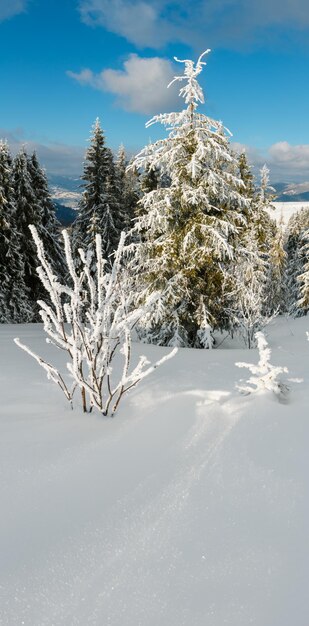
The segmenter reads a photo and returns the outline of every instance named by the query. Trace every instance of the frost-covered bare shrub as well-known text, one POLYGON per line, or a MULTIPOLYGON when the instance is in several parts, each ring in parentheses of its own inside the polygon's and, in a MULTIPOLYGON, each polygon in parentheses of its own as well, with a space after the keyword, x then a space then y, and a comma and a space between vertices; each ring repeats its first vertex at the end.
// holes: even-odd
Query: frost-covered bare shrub
POLYGON ((86 254, 80 248, 81 269, 77 271, 74 264, 68 232, 63 231, 66 258, 70 279, 68 284, 61 284, 53 272, 35 227, 31 226, 31 232, 37 247, 38 257, 41 264, 37 270, 41 280, 49 295, 50 304, 40 299, 40 314, 48 337, 46 341, 65 351, 68 357, 67 368, 73 380, 73 386, 68 385, 63 374, 15 338, 16 344, 37 360, 47 373, 48 378, 57 383, 71 404, 76 387, 81 390, 84 411, 90 410, 94 407, 105 415, 114 414, 124 394, 152 372, 157 367, 176 353, 175 349, 152 365, 145 356, 141 356, 136 366, 130 369, 131 351, 131 332, 139 320, 155 302, 155 295, 147 299, 143 305, 137 308, 132 305, 133 295, 125 290, 125 279, 120 267, 126 235, 122 234, 111 271, 106 271, 106 263, 102 258, 101 237, 96 235, 96 269, 94 277, 91 271, 93 264, 91 253, 86 254), (116 357, 118 362, 118 368, 113 367, 116 357))
POLYGON ((236 386, 245 395, 260 391, 271 391, 282 401, 286 398, 289 392, 289 387, 281 380, 281 375, 288 372, 287 367, 275 366, 270 363, 271 351, 264 334, 258 331, 255 335, 259 352, 259 360, 257 365, 241 362, 236 363, 236 366, 242 368, 248 368, 252 375, 248 380, 236 386))

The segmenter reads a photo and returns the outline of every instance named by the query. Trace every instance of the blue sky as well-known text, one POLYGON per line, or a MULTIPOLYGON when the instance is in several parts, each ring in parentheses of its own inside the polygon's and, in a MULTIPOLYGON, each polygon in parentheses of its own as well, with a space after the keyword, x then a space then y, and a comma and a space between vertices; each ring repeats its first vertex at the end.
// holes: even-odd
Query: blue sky
POLYGON ((309 132, 308 113, 309 11, 308 0, 189 0, 144 2, 139 0, 0 0, 0 137, 7 137, 14 152, 23 141, 36 149, 49 173, 78 174, 92 123, 99 116, 109 144, 115 150, 122 141, 129 151, 136 151, 151 139, 157 138, 163 129, 145 129, 145 123, 152 114, 183 108, 175 87, 167 91, 166 86, 175 71, 174 56, 196 58, 204 48, 212 48, 201 79, 207 103, 200 110, 222 122, 233 132, 233 142, 246 146, 251 161, 258 165, 268 162, 274 181, 309 180, 309 132))

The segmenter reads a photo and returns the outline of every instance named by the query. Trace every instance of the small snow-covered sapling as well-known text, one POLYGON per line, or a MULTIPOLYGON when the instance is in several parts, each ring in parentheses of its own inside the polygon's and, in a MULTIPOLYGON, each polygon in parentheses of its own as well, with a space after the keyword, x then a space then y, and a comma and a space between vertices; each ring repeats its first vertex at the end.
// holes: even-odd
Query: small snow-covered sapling
POLYGON ((278 399, 282 401, 285 400, 289 392, 289 387, 281 380, 281 375, 288 372, 287 367, 275 366, 270 363, 271 351, 264 334, 258 331, 255 335, 259 352, 259 360, 257 365, 248 363, 240 362, 236 363, 236 366, 242 368, 248 368, 252 375, 248 380, 236 386, 245 396, 255 392, 270 391, 274 393, 278 399))
POLYGON ((49 295, 49 302, 39 301, 41 317, 48 337, 46 341, 65 351, 68 357, 67 368, 73 381, 72 389, 66 382, 64 375, 22 343, 16 338, 16 344, 31 355, 45 370, 49 379, 57 383, 71 404, 76 387, 80 388, 84 413, 94 407, 104 415, 114 415, 124 394, 135 386, 165 361, 174 356, 176 348, 152 365, 145 356, 141 356, 136 366, 131 369, 131 332, 141 317, 145 315, 156 300, 155 294, 147 298, 141 306, 137 307, 133 305, 133 294, 126 288, 125 275, 122 271, 122 258, 126 235, 122 233, 112 268, 106 272, 106 264, 102 256, 100 235, 96 235, 96 270, 94 276, 92 271, 93 263, 91 254, 79 249, 81 269, 76 269, 72 255, 70 240, 67 232, 63 231, 66 259, 70 279, 67 285, 61 284, 54 273, 45 253, 43 245, 34 226, 30 226, 31 232, 37 247, 38 257, 41 264, 37 271, 41 280, 49 295), (113 367, 116 358, 118 367, 113 367))

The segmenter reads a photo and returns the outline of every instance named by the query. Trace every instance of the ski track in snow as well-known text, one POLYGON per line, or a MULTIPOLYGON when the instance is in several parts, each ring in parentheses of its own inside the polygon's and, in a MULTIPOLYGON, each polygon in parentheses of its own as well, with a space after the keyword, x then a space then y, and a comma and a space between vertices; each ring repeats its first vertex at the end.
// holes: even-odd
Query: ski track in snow
MULTIPOLYGON (((112 420, 63 411, 63 405, 48 383, 35 383, 36 395, 32 400, 30 381, 37 371, 25 371, 20 379, 21 388, 27 396, 22 415, 10 403, 3 420, 1 500, 4 514, 0 521, 0 610, 0 626, 251 626, 308 626, 304 601, 307 596, 306 537, 309 512, 303 498, 307 485, 303 465, 307 456, 304 388, 299 390, 299 407, 281 406, 272 400, 240 398, 233 388, 240 374, 233 364, 240 354, 227 350, 208 355, 198 351, 182 352, 167 376, 163 369, 129 398, 116 418, 112 420), (42 400, 47 393, 57 408, 43 406, 42 400), (303 608, 294 621, 295 605, 303 608), (220 391, 216 384, 223 378, 226 383, 220 391), (293 418, 293 430, 289 427, 291 414, 293 418)), ((277 358, 289 360, 290 374, 299 376, 299 354, 294 336, 278 348, 277 358)), ((8 372, 14 371, 16 361, 7 359, 8 372)), ((253 351, 241 359, 252 361, 257 355, 253 351)), ((287 327, 283 319, 280 329, 287 327)))
MULTIPOLYGON (((14 589, 16 604, 13 614, 9 609, 7 620, 2 625, 13 626, 24 623, 34 626, 90 625, 123 623, 126 607, 114 602, 115 591, 125 589, 128 579, 131 587, 139 588, 142 583, 142 570, 145 563, 167 552, 173 535, 181 525, 182 511, 186 506, 193 487, 203 473, 209 474, 214 470, 218 453, 234 424, 230 416, 226 417, 222 408, 215 399, 205 402, 197 402, 194 424, 175 447, 174 454, 176 461, 168 482, 159 486, 156 497, 147 498, 147 482, 152 482, 156 479, 152 475, 135 490, 117 503, 119 525, 115 528, 112 524, 117 515, 113 514, 111 522, 99 517, 85 528, 82 536, 72 537, 69 552, 51 553, 36 577, 28 580, 38 612, 36 622, 28 621, 28 613, 33 615, 33 606, 27 605, 28 590, 22 588, 14 589), (54 600, 50 588, 50 576, 57 581, 54 600), (59 605, 59 586, 62 582, 65 593, 59 605), (75 563, 74 569, 68 578, 67 564, 75 563), (23 614, 23 619, 13 617, 17 606, 19 610, 17 615, 23 614), (136 502, 140 499, 142 504, 136 507, 136 502), (211 418, 206 417, 211 408, 211 418), (86 596, 88 601, 83 611, 86 596), (92 609, 89 615, 89 603, 92 609), (68 582, 71 578, 71 588, 68 582)), ((83 446, 75 457, 70 454, 60 460, 57 466, 46 466, 44 471, 35 478, 35 486, 44 488, 45 483, 72 474, 79 473, 78 466, 93 454, 100 444, 93 442, 83 446)), ((143 624, 150 623, 152 610, 148 597, 147 609, 140 606, 138 610, 146 611, 143 624)), ((187 400, 188 409, 192 411, 192 394, 186 393, 181 401, 182 405, 187 400)), ((154 590, 154 603, 156 607, 160 590, 154 590)))

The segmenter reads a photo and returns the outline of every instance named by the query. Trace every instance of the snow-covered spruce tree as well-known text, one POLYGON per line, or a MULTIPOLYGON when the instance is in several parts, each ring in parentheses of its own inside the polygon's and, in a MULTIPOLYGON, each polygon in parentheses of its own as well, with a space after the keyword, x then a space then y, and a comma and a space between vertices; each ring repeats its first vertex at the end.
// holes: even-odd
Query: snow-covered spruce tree
POLYGON ((262 329, 279 309, 282 296, 281 292, 282 276, 285 255, 281 243, 280 232, 270 214, 273 189, 269 186, 269 169, 265 166, 260 170, 261 180, 260 187, 256 187, 250 167, 247 162, 246 155, 242 154, 239 159, 239 166, 241 177, 245 185, 246 194, 250 201, 245 213, 247 226, 237 234, 238 241, 236 253, 234 257, 235 267, 231 268, 235 281, 235 291, 236 300, 231 304, 235 311, 235 320, 239 318, 240 324, 235 327, 240 331, 248 346, 252 347, 255 343, 254 338, 256 332, 262 329))
POLYGON ((297 279, 300 285, 300 298, 297 303, 298 307, 302 310, 304 314, 307 314, 309 309, 309 228, 302 234, 302 248, 306 261, 303 268, 303 273, 299 275, 297 279))
POLYGON ((301 286, 299 278, 304 272, 308 257, 308 252, 306 248, 306 239, 305 234, 309 228, 309 209, 303 208, 299 211, 291 216, 286 228, 285 237, 286 266, 286 270, 284 280, 285 290, 285 309, 289 314, 297 317, 305 314, 306 310, 299 305, 302 295, 300 290, 301 286))
POLYGON ((228 321, 223 311, 223 291, 225 283, 225 270, 231 261, 234 253, 233 238, 239 229, 245 225, 243 212, 248 200, 241 194, 244 184, 235 172, 238 158, 232 153, 223 124, 197 112, 198 104, 204 102, 203 92, 196 79, 206 62, 202 60, 207 51, 194 64, 191 60, 179 61, 185 65, 184 75, 175 77, 173 81, 180 81, 185 83, 180 92, 187 106, 182 112, 157 115, 148 122, 147 127, 157 122, 170 130, 168 137, 146 146, 134 160, 133 166, 142 171, 157 168, 170 179, 170 185, 149 191, 140 200, 140 212, 134 228, 134 234, 138 233, 140 240, 131 246, 132 257, 129 263, 129 269, 134 278, 137 297, 142 300, 155 291, 161 292, 161 299, 140 330, 144 340, 163 345, 193 346, 202 347, 200 339, 200 308, 202 299, 208 324, 215 328, 227 326, 228 321))
POLYGON ((265 164, 260 171, 261 182, 253 205, 254 209, 253 216, 253 229, 257 241, 259 254, 264 262, 265 270, 265 276, 263 314, 266 317, 272 318, 284 309, 283 302, 284 298, 283 291, 283 278, 285 270, 286 256, 283 245, 284 241, 283 227, 282 222, 278 225, 271 215, 274 208, 272 204, 274 197, 274 188, 269 185, 269 170, 265 164))
POLYGON ((1 141, 0 144, 0 323, 20 323, 30 321, 32 314, 31 305, 29 301, 27 289, 24 280, 24 264, 20 246, 20 239, 16 222, 16 209, 14 198, 12 175, 12 161, 7 143, 1 141))
POLYGON ((27 154, 23 147, 16 156, 13 163, 13 181, 16 209, 16 222, 19 239, 19 246, 22 254, 24 267, 24 278, 32 305, 33 311, 31 321, 39 321, 39 314, 37 300, 44 296, 45 292, 36 270, 37 262, 36 248, 33 240, 29 235, 29 225, 33 223, 44 240, 44 235, 42 222, 43 216, 43 210, 37 200, 32 184, 32 179, 29 171, 27 154))
POLYGON ((284 247, 284 229, 282 220, 280 220, 279 224, 276 224, 275 231, 271 239, 271 246, 269 252, 269 261, 266 284, 266 305, 264 309, 269 311, 271 314, 275 312, 284 312, 285 308, 284 281, 286 270, 286 262, 287 256, 284 247))
MULTIPOLYGON (((257 186, 246 156, 243 152, 239 158, 239 168, 240 176, 244 184, 244 192, 249 201, 245 211, 248 230, 252 230, 251 235, 256 240, 259 252, 263 257, 265 261, 268 261, 273 238, 276 233, 276 225, 270 214, 272 207, 273 194, 274 190, 269 183, 269 170, 265 164, 260 171, 260 184, 257 186)), ((240 239, 244 233, 247 237, 247 232, 244 228, 240 234, 240 239)))
POLYGON ((135 217, 137 203, 140 195, 139 190, 139 180, 138 173, 132 169, 128 170, 128 162, 124 146, 122 144, 119 148, 116 160, 116 177, 118 188, 118 193, 119 201, 124 220, 123 228, 128 229, 132 227, 132 222, 135 217))
POLYGON ((175 354, 175 349, 152 365, 142 355, 135 367, 131 368, 131 331, 140 318, 152 304, 151 296, 140 309, 132 306, 132 293, 126 291, 122 278, 121 261, 126 234, 122 233, 111 270, 107 271, 107 263, 102 256, 102 237, 96 234, 95 248, 97 269, 93 279, 91 254, 86 254, 80 248, 81 270, 76 270, 72 255, 70 242, 67 232, 63 231, 66 260, 70 277, 70 287, 58 280, 46 255, 43 244, 34 226, 30 226, 36 246, 40 263, 38 274, 49 296, 49 302, 39 301, 41 315, 48 338, 48 342, 65 351, 68 359, 67 368, 73 380, 73 385, 67 380, 67 376, 35 353, 16 338, 17 345, 30 354, 43 368, 47 373, 48 378, 58 385, 71 405, 76 387, 81 389, 83 412, 95 408, 105 415, 114 415, 124 394, 153 372, 153 370, 175 354), (113 367, 116 357, 118 366, 113 367))
POLYGON ((229 292, 225 302, 227 308, 231 332, 239 335, 249 349, 256 346, 255 336, 257 332, 263 329, 270 320, 269 316, 265 314, 266 289, 266 264, 259 251, 258 244, 252 229, 248 229, 241 241, 242 248, 238 247, 236 262, 231 266, 228 279, 230 284, 229 292))
POLYGON ((160 171, 158 167, 152 168, 149 166, 147 166, 141 177, 141 186, 140 184, 142 194, 148 193, 152 191, 157 190, 160 186, 160 175, 161 177, 160 171))
POLYGON ((56 209, 52 201, 45 172, 41 167, 35 152, 28 158, 28 170, 30 174, 32 184, 32 188, 36 198, 38 208, 37 209, 38 213, 42 216, 41 234, 46 252, 55 270, 59 277, 63 276, 65 260, 63 248, 59 240, 60 238, 61 226, 56 216, 56 209))
POLYGON ((73 251, 78 263, 78 249, 82 246, 85 250, 91 247, 94 251, 96 234, 102 234, 102 251, 104 259, 111 263, 110 257, 117 247, 121 232, 125 226, 125 217, 120 204, 119 193, 117 187, 115 167, 111 150, 106 146, 104 134, 98 118, 93 126, 90 141, 90 145, 86 152, 83 177, 84 183, 84 189, 80 203, 78 215, 73 225, 73 251))
POLYGON ((254 182, 254 177, 252 173, 251 168, 248 162, 247 156, 245 152, 243 152, 239 155, 238 162, 239 174, 241 179, 244 183, 244 192, 247 198, 252 200, 256 194, 256 190, 254 182))
POLYGON ((275 223, 268 212, 272 207, 271 203, 274 197, 271 193, 275 190, 269 185, 269 170, 265 164, 260 171, 260 186, 257 191, 252 210, 253 224, 257 241, 262 254, 264 254, 266 259, 268 259, 272 238, 275 232, 275 223))
POLYGON ((246 220, 245 227, 238 230, 234 236, 234 244, 235 250, 232 263, 230 264, 226 273, 227 286, 224 305, 228 314, 230 334, 239 334, 249 349, 255 345, 255 333, 265 325, 266 321, 262 312, 265 296, 266 264, 261 252, 256 230, 257 211, 256 204, 258 193, 254 181, 253 175, 245 153, 239 154, 238 163, 238 169, 240 177, 244 185, 241 191, 248 201, 244 209, 244 216, 246 220))
POLYGON ((249 221, 249 225, 252 231, 252 235, 256 241, 258 254, 264 264, 264 300, 262 310, 263 316, 266 318, 278 313, 282 306, 282 273, 284 270, 285 254, 282 246, 282 234, 271 214, 274 189, 269 185, 269 170, 265 164, 260 171, 260 186, 257 188, 250 206, 251 213, 249 221))

